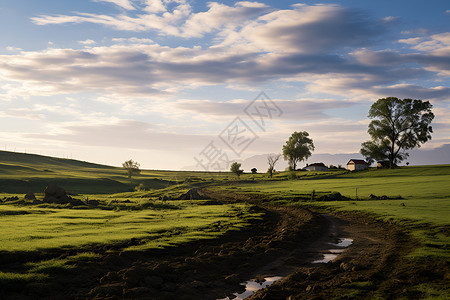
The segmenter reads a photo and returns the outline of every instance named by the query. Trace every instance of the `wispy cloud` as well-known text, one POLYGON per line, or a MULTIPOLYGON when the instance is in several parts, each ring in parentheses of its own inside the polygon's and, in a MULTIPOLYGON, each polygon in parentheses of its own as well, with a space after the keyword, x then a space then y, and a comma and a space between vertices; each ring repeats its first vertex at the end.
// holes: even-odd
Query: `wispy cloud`
POLYGON ((132 2, 133 1, 127 0, 92 0, 95 2, 105 2, 115 4, 115 5, 127 10, 135 10, 135 8, 132 2))

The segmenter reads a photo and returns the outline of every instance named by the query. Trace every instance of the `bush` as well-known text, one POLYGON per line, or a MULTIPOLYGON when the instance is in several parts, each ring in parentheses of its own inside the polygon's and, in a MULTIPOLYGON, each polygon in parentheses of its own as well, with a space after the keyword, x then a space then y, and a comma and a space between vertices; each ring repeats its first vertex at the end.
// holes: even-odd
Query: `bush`
POLYGON ((142 183, 140 184, 133 189, 136 191, 148 191, 151 189, 149 188, 145 185, 142 183))
POLYGON ((289 180, 293 180, 297 179, 297 175, 295 171, 290 171, 288 174, 288 178, 289 180))
POLYGON ((318 199, 320 201, 335 201, 346 200, 347 198, 343 196, 338 192, 333 192, 328 194, 320 196, 318 199))

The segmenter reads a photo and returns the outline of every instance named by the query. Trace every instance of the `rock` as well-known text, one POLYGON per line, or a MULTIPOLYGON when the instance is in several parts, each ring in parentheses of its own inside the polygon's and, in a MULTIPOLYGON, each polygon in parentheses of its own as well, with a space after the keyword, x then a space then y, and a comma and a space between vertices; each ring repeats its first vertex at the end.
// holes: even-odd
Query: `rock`
POLYGON ((74 206, 78 206, 85 205, 85 203, 79 199, 73 199, 73 198, 70 200, 70 204, 74 206))
POLYGON ((24 196, 24 199, 29 200, 36 200, 36 198, 34 194, 35 193, 29 192, 24 196))
POLYGON ((54 185, 50 184, 52 185, 48 185, 44 191, 46 197, 51 196, 56 197, 54 198, 59 198, 63 197, 67 195, 65 190, 62 188, 58 186, 54 185))
POLYGON ((190 189, 187 193, 181 195, 178 199, 181 200, 202 200, 206 198, 202 196, 198 193, 199 189, 195 188, 192 188, 194 189, 190 189))
POLYGON ((51 203, 62 204, 66 204, 71 202, 72 198, 68 196, 67 195, 66 191, 62 188, 58 186, 54 185, 48 185, 44 191, 45 196, 44 197, 44 202, 51 203))
POLYGON ((88 205, 97 206, 101 203, 97 200, 88 200, 87 203, 88 205))

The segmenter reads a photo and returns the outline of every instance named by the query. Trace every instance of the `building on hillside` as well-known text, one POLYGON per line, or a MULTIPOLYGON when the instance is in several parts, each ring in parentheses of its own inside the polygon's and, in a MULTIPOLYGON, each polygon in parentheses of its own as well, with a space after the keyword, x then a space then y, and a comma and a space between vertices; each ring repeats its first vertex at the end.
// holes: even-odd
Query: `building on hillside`
POLYGON ((308 165, 303 169, 310 171, 326 171, 329 169, 322 163, 314 163, 309 165, 308 165))
POLYGON ((369 165, 366 161, 358 159, 351 159, 347 164, 347 169, 353 171, 366 170, 369 168, 370 164, 369 165))
POLYGON ((381 161, 377 161, 377 168, 390 168, 390 161, 388 160, 385 160, 381 161))

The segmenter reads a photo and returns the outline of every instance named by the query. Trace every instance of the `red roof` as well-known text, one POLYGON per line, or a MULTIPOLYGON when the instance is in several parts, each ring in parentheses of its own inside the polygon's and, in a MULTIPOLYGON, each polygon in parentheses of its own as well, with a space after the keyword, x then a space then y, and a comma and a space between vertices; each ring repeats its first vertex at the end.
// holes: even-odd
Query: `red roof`
POLYGON ((366 161, 358 159, 351 159, 347 164, 347 165, 351 162, 353 162, 355 164, 364 164, 368 165, 368 163, 366 161))

